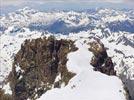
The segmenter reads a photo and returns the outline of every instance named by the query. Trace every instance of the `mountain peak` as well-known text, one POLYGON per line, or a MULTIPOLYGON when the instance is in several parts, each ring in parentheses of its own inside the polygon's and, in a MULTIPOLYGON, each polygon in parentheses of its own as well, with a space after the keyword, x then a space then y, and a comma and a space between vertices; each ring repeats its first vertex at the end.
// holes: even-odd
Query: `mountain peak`
POLYGON ((38 11, 29 7, 25 7, 16 11, 18 14, 18 12, 22 13, 33 14, 37 12, 38 11))

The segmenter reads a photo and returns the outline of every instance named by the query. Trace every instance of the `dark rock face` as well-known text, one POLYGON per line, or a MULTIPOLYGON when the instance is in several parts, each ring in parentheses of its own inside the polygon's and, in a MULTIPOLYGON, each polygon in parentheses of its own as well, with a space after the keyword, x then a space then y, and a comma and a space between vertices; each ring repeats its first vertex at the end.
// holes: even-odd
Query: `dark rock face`
MULTIPOLYGON (((128 94, 129 98, 129 100, 134 100, 134 81, 131 77, 127 76, 124 74, 120 74, 119 76, 124 84, 125 86, 125 88, 128 94)), ((124 72, 128 73, 127 72, 128 67, 125 65, 125 64, 123 60, 121 62, 121 66, 124 66, 124 72)))
POLYGON ((130 100, 134 100, 134 86, 133 88, 134 84, 134 80, 130 79, 127 79, 126 82, 126 86, 128 89, 129 93, 131 97, 130 96, 130 100))
POLYGON ((68 82, 75 74, 68 71, 66 67, 67 58, 66 57, 69 52, 77 50, 77 49, 73 44, 74 42, 70 40, 57 40, 53 37, 52 36, 47 39, 45 36, 42 40, 42 38, 34 39, 30 41, 31 40, 25 40, 25 43, 21 45, 21 49, 19 51, 16 55, 14 59, 13 68, 11 74, 11 80, 10 82, 13 93, 14 100, 26 100, 29 98, 33 100, 39 97, 48 90, 52 88, 53 86, 56 87, 60 87, 61 83, 65 83, 66 86, 68 82), (59 81, 55 82, 57 75, 58 75, 61 74, 61 78, 59 81))
POLYGON ((127 91, 129 98, 129 100, 134 100, 134 86, 133 88, 134 84, 134 80, 130 79, 123 79, 122 77, 122 80, 125 86, 125 88, 127 91))
POLYGON ((99 42, 101 41, 98 40, 95 42, 90 43, 90 47, 89 50, 95 55, 92 57, 91 64, 94 68, 95 71, 99 71, 108 75, 116 75, 116 72, 115 72, 113 63, 111 58, 109 57, 108 56, 105 48, 103 44, 99 42))

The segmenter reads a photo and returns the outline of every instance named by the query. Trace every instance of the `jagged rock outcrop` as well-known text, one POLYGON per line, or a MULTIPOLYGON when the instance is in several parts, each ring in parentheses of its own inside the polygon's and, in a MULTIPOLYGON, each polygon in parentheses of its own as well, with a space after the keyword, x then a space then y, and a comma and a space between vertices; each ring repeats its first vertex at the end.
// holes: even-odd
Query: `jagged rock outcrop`
POLYGON ((108 57, 106 50, 106 49, 102 43, 101 43, 99 39, 95 39, 97 40, 90 43, 88 44, 90 44, 90 48, 88 49, 95 55, 92 57, 91 64, 94 68, 94 70, 99 71, 108 75, 116 75, 116 70, 115 72, 114 67, 111 57, 108 57))
POLYGON ((39 97, 48 90, 52 88, 53 87, 60 87, 60 86, 63 82, 66 86, 69 81, 75 74, 68 71, 66 67, 66 63, 68 59, 67 60, 67 55, 69 52, 77 50, 78 49, 73 45, 74 42, 70 40, 66 40, 60 39, 62 40, 57 40, 52 36, 48 38, 45 38, 47 37, 29 40, 25 40, 24 44, 21 45, 21 48, 16 55, 14 59, 13 66, 11 74, 11 80, 10 82, 13 93, 14 100, 27 100, 28 98, 34 100, 39 97), (60 79, 59 80, 55 82, 55 80, 58 75, 60 75, 60 79))

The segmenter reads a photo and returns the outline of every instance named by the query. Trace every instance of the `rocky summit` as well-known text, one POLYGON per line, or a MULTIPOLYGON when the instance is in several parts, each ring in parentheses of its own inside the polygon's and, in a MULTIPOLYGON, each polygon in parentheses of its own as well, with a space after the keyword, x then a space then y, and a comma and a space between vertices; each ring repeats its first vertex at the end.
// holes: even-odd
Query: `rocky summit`
POLYGON ((53 37, 52 36, 48 38, 45 38, 47 37, 30 40, 25 40, 24 44, 21 45, 21 48, 18 52, 14 58, 13 67, 11 74, 10 85, 11 83, 11 88, 13 92, 13 99, 16 100, 25 100, 29 98, 33 100, 40 97, 43 93, 52 88, 58 87, 62 87, 61 86, 62 83, 66 85, 68 84, 68 82, 75 74, 68 71, 66 67, 67 58, 67 54, 70 52, 77 50, 77 48, 73 45, 73 41, 69 40, 65 40, 61 39, 62 40, 57 40, 53 37), (55 80, 58 75, 62 78, 57 81, 55 81, 55 80))

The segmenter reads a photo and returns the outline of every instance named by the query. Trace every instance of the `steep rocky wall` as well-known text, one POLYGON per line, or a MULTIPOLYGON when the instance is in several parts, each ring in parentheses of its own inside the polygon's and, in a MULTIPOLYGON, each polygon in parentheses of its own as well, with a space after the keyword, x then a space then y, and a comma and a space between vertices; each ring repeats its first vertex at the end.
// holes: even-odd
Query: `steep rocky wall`
POLYGON ((131 79, 125 75, 124 76, 123 74, 119 76, 123 82, 125 86, 125 88, 127 91, 129 95, 129 97, 130 99, 128 100, 134 100, 134 87, 133 89, 134 84, 134 80, 131 79))
POLYGON ((114 67, 111 57, 109 57, 106 51, 106 49, 102 43, 101 43, 99 39, 95 39, 97 40, 89 43, 90 47, 89 50, 95 55, 92 57, 91 64, 94 68, 95 71, 99 71, 108 75, 116 75, 116 70, 115 72, 114 67))
POLYGON ((12 71, 10 75, 11 75, 11 79, 10 82, 13 93, 14 100, 25 100, 29 98, 30 99, 34 100, 39 97, 48 90, 54 87, 60 87, 63 82, 66 86, 68 82, 75 74, 68 71, 66 66, 67 58, 67 54, 78 49, 73 44, 74 42, 70 40, 57 40, 52 36, 48 38, 45 38, 47 37, 30 40, 25 40, 24 44, 21 45, 21 49, 19 51, 16 55, 14 59, 12 71), (60 76, 60 80, 56 81, 55 80, 57 76, 60 76))
MULTIPOLYGON (((93 54, 94 55, 91 60, 90 64, 93 66, 95 71, 98 71, 107 75, 116 75, 116 71, 114 69, 114 65, 112 61, 112 58, 108 56, 107 51, 106 53, 106 49, 99 39, 95 39, 97 40, 89 43, 90 47, 89 49, 93 54)), ((125 80, 125 82, 123 78, 121 78, 124 84, 124 88, 126 91, 126 100, 133 100, 131 96, 132 94, 133 96, 133 88, 130 89, 128 86, 128 85, 131 86, 133 85, 128 82, 130 80, 125 80)))
POLYGON ((129 93, 131 97, 130 96, 130 100, 134 100, 134 80, 127 79, 126 82, 123 83, 125 83, 129 93))

